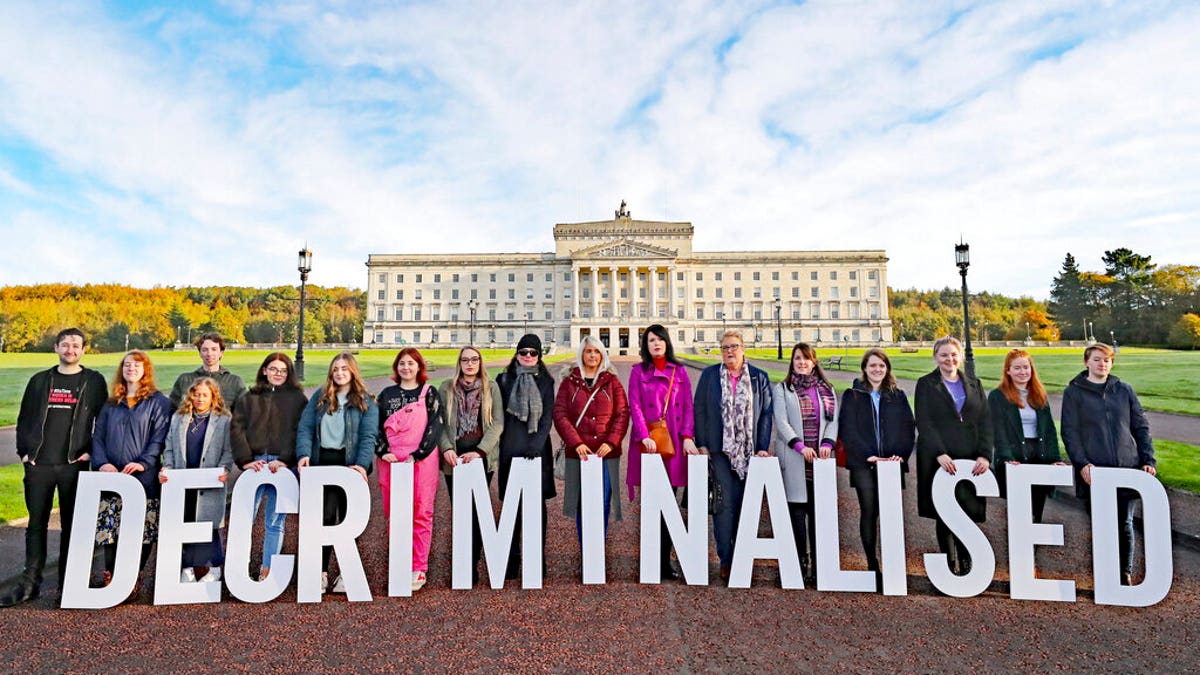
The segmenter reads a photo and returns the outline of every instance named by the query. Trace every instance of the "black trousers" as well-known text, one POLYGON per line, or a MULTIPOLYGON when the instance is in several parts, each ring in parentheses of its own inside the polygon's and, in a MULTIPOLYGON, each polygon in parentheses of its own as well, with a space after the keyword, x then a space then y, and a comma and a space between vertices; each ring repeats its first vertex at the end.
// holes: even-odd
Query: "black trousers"
MULTIPOLYGON (((662 544, 660 547, 660 571, 666 571, 671 570, 671 553, 673 546, 671 542, 670 535, 664 519, 660 517, 660 535, 662 544)), ((680 488, 672 487, 672 492, 677 500, 680 488)))
POLYGON ((860 536, 866 557, 867 569, 871 571, 879 571, 879 564, 877 554, 877 537, 879 517, 878 478, 876 471, 870 467, 850 469, 860 508, 860 519, 859 524, 860 536))
POLYGON ((68 550, 74 513, 79 473, 86 467, 87 461, 61 465, 35 465, 25 462, 23 479, 26 505, 29 517, 26 533, 26 556, 24 574, 26 582, 40 586, 47 557, 48 524, 53 506, 54 493, 58 491, 61 527, 58 567, 59 586, 61 586, 68 558, 68 550))
POLYGON ((814 570, 816 554, 815 539, 815 498, 814 483, 812 477, 807 477, 805 482, 809 501, 801 503, 788 502, 789 516, 792 526, 796 548, 803 566, 807 560, 814 570))
POLYGON ((965 546, 952 532, 939 516, 936 520, 936 533, 940 552, 947 554, 949 563, 952 570, 961 569, 964 564, 969 565, 971 561, 970 554, 965 546))
MULTIPOLYGON (((323 525, 329 526, 339 524, 345 519, 348 508, 347 496, 344 490, 336 486, 325 486, 323 490, 323 525)), ((325 466, 345 466, 346 449, 338 449, 320 448, 318 455, 318 465, 325 466)), ((333 550, 333 546, 322 546, 322 571, 328 571, 330 560, 333 550)))
MULTIPOLYGON (((482 538, 480 528, 480 523, 476 509, 472 507, 471 512, 472 534, 472 583, 477 582, 479 577, 478 566, 481 559, 482 547, 482 538)), ((453 476, 447 472, 444 476, 446 486, 452 501, 453 497, 453 476)), ((487 472, 485 475, 485 482, 490 487, 493 473, 487 472)))

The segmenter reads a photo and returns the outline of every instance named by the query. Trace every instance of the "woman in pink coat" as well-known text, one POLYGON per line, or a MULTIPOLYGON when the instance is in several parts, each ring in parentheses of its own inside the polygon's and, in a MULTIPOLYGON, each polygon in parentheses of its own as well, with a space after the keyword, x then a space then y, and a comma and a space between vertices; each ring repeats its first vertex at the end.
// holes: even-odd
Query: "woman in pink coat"
MULTIPOLYGON (((643 453, 655 453, 659 450, 649 435, 648 428, 653 422, 664 421, 674 446, 675 456, 665 462, 668 477, 673 488, 685 487, 687 483, 687 455, 700 454, 693 440, 694 426, 692 389, 686 367, 675 357, 668 330, 661 325, 655 324, 648 327, 641 336, 640 351, 642 363, 632 368, 628 389, 631 422, 630 439, 630 454, 626 474, 631 500, 641 481, 641 458, 634 453, 635 447, 643 453)), ((670 546, 663 546, 660 564, 662 579, 678 579, 679 575, 671 565, 670 546)), ((663 541, 670 540, 664 523, 660 523, 663 541)))

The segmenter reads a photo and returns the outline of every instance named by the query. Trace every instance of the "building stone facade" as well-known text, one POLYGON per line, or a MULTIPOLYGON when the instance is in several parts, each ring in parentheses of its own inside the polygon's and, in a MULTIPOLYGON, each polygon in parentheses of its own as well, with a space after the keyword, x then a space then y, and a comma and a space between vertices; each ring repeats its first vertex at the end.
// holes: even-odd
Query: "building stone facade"
POLYGON ((887 301, 887 259, 885 251, 758 251, 694 252, 692 223, 634 220, 623 203, 611 220, 554 225, 555 251, 542 253, 401 255, 373 254, 368 257, 368 310, 364 328, 364 347, 458 347, 472 342, 481 348, 513 346, 524 332, 536 332, 549 349, 573 349, 582 335, 594 334, 616 352, 636 353, 641 330, 657 322, 669 328, 677 350, 704 350, 716 345, 725 329, 741 329, 748 346, 774 347, 778 328, 785 345, 804 340, 825 346, 874 344, 893 340, 887 301))

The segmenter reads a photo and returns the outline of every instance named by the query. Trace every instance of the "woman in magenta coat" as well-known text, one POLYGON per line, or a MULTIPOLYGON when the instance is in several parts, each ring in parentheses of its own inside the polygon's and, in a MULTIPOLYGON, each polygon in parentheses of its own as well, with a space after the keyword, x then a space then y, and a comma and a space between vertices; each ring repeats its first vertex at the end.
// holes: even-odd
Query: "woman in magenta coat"
MULTIPOLYGON (((630 410, 630 453, 626 474, 631 500, 641 481, 641 458, 634 453, 635 447, 643 453, 656 453, 657 449, 648 432, 648 424, 664 419, 675 449, 675 456, 664 462, 670 483, 674 489, 687 486, 687 455, 700 454, 693 440, 694 425, 692 388, 686 367, 675 357, 668 330, 661 325, 655 324, 648 327, 641 336, 640 347, 641 364, 633 366, 629 380, 628 395, 630 410)), ((678 573, 674 571, 670 561, 670 546, 663 546, 660 566, 663 579, 678 579, 678 573)), ((663 541, 670 541, 665 525, 660 523, 663 541)))

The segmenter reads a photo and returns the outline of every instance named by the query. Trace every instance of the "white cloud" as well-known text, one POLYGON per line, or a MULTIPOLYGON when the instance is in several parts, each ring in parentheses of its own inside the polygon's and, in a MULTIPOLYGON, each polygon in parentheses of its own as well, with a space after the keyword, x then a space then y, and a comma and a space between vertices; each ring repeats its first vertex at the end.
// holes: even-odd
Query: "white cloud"
MULTIPOLYGON (((889 280, 895 286, 939 287, 958 283, 950 249, 961 233, 973 246, 972 288, 1043 295, 1067 250, 1093 270, 1107 247, 1130 246, 1164 264, 1200 258, 1196 221, 1200 208, 1200 94, 1194 86, 1200 14, 1191 4, 1095 7, 1091 3, 893 4, 817 2, 776 7, 753 3, 396 6, 238 5, 238 28, 192 13, 165 12, 117 22, 89 7, 50 11, 39 5, 5 5, 0 14, 0 129, 41 150, 55 168, 83 186, 73 195, 52 195, 14 164, 0 170, 0 189, 35 205, 2 225, 65 217, 57 236, 88 227, 95 250, 138 250, 148 257, 131 283, 292 283, 292 254, 306 240, 317 253, 315 282, 362 286, 369 252, 549 251, 553 223, 605 218, 623 197, 638 217, 694 221, 697 250, 797 248, 886 248, 891 258, 889 280), (1032 55, 1064 50, 1063 55, 1030 63, 1032 55)), ((114 266, 85 255, 63 266, 11 260, 10 281, 112 279, 114 266)))

